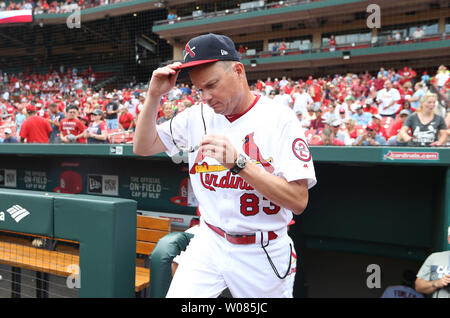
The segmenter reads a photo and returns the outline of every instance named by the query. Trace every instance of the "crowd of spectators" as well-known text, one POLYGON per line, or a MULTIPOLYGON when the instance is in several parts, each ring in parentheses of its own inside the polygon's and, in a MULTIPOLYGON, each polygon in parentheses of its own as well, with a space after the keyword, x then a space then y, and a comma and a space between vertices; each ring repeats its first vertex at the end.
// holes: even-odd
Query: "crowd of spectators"
MULTIPOLYGON (((414 69, 406 67, 399 70, 381 68, 376 74, 338 74, 331 76, 293 80, 289 78, 259 80, 252 84, 251 88, 255 95, 263 95, 276 100, 279 107, 290 107, 297 116, 311 145, 360 146, 388 145, 439 146, 447 145, 447 131, 450 126, 450 105, 442 102, 448 99, 450 92, 450 72, 442 64, 434 74, 418 74, 414 69)), ((136 122, 145 100, 146 85, 108 91, 102 89, 94 91, 95 74, 90 67, 80 72, 75 68, 60 66, 58 70, 51 67, 44 75, 28 71, 17 74, 8 74, 0 71, 0 137, 7 142, 94 143, 131 142, 136 122), (125 138, 119 138, 114 141, 113 136, 127 133, 125 138), (39 117, 44 120, 28 119, 31 117, 39 117), (23 126, 27 120, 34 123, 23 126), (35 130, 40 132, 36 137, 35 130)), ((157 119, 158 125, 169 120, 188 107, 195 106, 201 99, 200 93, 191 85, 180 83, 162 99, 157 119)))
POLYGON ((447 146, 447 129, 450 134, 450 107, 449 100, 450 76, 446 66, 441 65, 432 78, 426 71, 419 75, 411 68, 405 67, 399 70, 381 68, 377 74, 350 74, 316 78, 310 76, 305 80, 294 81, 288 78, 259 80, 253 87, 254 93, 265 95, 276 100, 278 104, 292 108, 300 120, 310 145, 358 145, 370 146, 379 145, 402 146, 447 146), (423 107, 429 101, 432 105, 431 114, 423 107), (406 126, 404 133, 400 131, 406 126), (420 118, 418 122, 416 116, 420 118))
POLYGON ((34 14, 44 14, 67 13, 73 12, 76 8, 85 9, 92 8, 106 5, 116 3, 127 1, 128 0, 67 0, 63 1, 39 0, 14 1, 10 1, 0 0, 0 11, 13 10, 34 10, 34 14))

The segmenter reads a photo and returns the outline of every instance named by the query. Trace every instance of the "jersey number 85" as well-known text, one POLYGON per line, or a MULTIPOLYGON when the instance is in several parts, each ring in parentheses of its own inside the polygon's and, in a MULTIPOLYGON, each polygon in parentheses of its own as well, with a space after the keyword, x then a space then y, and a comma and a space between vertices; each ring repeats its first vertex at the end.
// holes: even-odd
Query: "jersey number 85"
MULTIPOLYGON (((257 215, 255 214, 259 213, 260 201, 258 196, 252 193, 244 193, 240 198, 240 202, 241 206, 240 211, 243 215, 248 216, 257 215)), ((269 201, 269 205, 267 206, 263 206, 262 210, 267 214, 271 215, 275 214, 279 212, 280 208, 279 206, 269 201)), ((266 198, 263 198, 264 202, 268 201, 266 198)))

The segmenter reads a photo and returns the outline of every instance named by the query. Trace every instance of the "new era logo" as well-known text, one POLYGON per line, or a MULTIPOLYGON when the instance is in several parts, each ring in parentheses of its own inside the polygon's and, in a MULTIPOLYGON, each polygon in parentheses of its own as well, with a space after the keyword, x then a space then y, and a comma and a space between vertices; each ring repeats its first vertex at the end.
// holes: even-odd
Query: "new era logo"
POLYGON ((227 55, 230 54, 226 51, 222 49, 221 50, 221 55, 224 56, 222 55, 227 55))
POLYGON ((6 210, 17 223, 30 214, 31 213, 24 208, 19 205, 15 205, 10 208, 6 210))
POLYGON ((89 180, 89 191, 94 191, 102 188, 102 183, 97 180, 93 177, 90 177, 89 180))

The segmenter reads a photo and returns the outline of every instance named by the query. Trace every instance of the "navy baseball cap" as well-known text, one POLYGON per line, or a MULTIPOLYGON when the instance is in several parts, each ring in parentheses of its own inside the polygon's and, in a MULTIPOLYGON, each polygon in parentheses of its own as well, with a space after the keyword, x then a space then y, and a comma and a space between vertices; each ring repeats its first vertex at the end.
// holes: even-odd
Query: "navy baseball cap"
POLYGON ((227 36, 209 33, 210 34, 201 35, 191 39, 186 45, 183 54, 184 63, 177 69, 185 69, 204 64, 220 61, 240 61, 238 53, 232 40, 227 36))

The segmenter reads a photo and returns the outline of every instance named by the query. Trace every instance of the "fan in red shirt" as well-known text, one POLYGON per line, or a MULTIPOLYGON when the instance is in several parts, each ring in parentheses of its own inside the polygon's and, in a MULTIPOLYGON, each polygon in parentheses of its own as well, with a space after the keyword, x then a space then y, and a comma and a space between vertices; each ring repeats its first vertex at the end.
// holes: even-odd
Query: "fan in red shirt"
POLYGON ((374 83, 375 90, 378 91, 384 88, 384 83, 386 79, 384 77, 382 73, 381 73, 379 74, 378 75, 376 80, 375 78, 373 85, 374 83))
POLYGON ((6 110, 8 115, 9 113, 10 117, 14 116, 17 112, 17 110, 15 106, 9 103, 6 103, 6 110))
POLYGON ((382 117, 378 114, 374 114, 376 115, 372 115, 372 121, 375 125, 377 127, 375 130, 377 134, 382 136, 383 137, 387 140, 389 138, 388 133, 386 129, 382 124, 382 117))
POLYGON ((336 43, 336 41, 333 35, 330 37, 329 44, 330 51, 335 51, 336 43))
POLYGON ((402 127, 406 119, 411 113, 411 112, 405 109, 403 109, 400 113, 397 119, 394 123, 389 131, 388 136, 390 137, 397 136, 398 133, 402 127))
POLYGON ((286 47, 287 48, 285 41, 284 43, 283 41, 280 47, 280 51, 281 55, 284 55, 286 51, 286 47))
MULTIPOLYGON (((397 88, 400 94, 400 100, 397 102, 401 105, 403 105, 405 101, 409 100, 413 95, 414 93, 414 89, 413 91, 411 82, 407 81, 409 82, 405 82, 404 85, 399 85, 397 88)), ((397 113, 401 112, 400 111, 400 109, 399 109, 397 113)))
POLYGON ((35 107, 29 103, 26 108, 27 112, 29 116, 23 123, 20 130, 20 136, 21 142, 32 143, 48 143, 49 139, 52 129, 49 123, 44 118, 35 115, 36 111, 35 107))
POLYGON ((67 117, 60 121, 61 141, 65 143, 86 143, 86 139, 84 138, 83 133, 87 128, 82 121, 77 118, 79 112, 78 107, 74 106, 69 106, 67 110, 67 117))
POLYGON ((364 112, 367 112, 372 114, 373 115, 378 114, 378 108, 373 105, 373 99, 371 98, 366 98, 365 103, 363 108, 364 112))
POLYGON ((129 130, 133 128, 135 123, 134 122, 134 118, 132 114, 130 113, 129 112, 127 107, 126 106, 122 106, 120 107, 121 111, 119 118, 119 127, 124 130, 129 130))
POLYGON ((316 79, 313 80, 313 84, 309 89, 309 93, 312 99, 313 99, 314 105, 315 107, 319 107, 321 106, 320 103, 322 102, 323 94, 322 88, 318 83, 316 79))
POLYGON ((403 70, 399 72, 400 78, 401 76, 400 84, 403 85, 407 82, 408 82, 414 79, 417 75, 417 74, 412 68, 408 68, 406 65, 403 70))
POLYGON ((37 103, 36 104, 36 112, 37 116, 42 117, 45 119, 51 118, 50 117, 47 111, 43 108, 43 104, 39 102, 37 103))
POLYGON ((255 85, 256 89, 261 92, 262 92, 265 85, 261 80, 258 80, 256 84, 255 85))
POLYGON ((322 115, 322 109, 320 108, 316 108, 318 109, 314 109, 314 110, 316 117, 315 119, 311 120, 309 129, 314 129, 316 132, 317 134, 322 128, 326 127, 325 126, 322 115))

